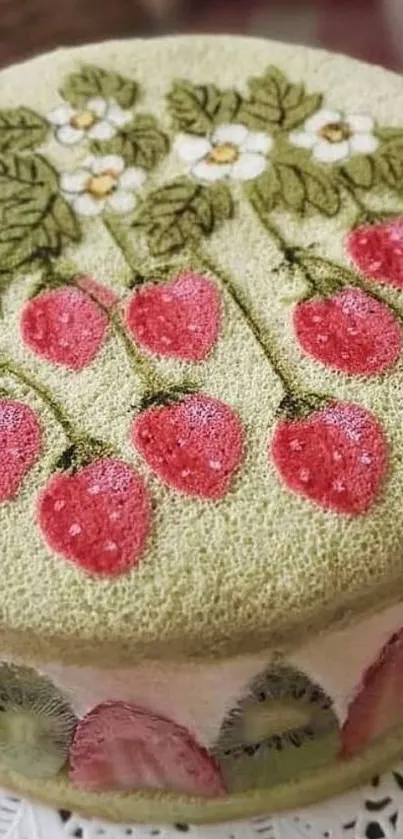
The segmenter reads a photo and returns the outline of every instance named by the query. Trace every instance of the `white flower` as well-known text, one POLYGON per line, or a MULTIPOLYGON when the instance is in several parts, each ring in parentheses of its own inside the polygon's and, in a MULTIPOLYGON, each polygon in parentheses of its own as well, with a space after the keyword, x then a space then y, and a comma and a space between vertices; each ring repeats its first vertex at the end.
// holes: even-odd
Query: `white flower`
POLYGON ((313 157, 320 162, 335 162, 345 159, 354 154, 369 154, 375 151, 379 143, 373 133, 374 121, 370 116, 361 114, 345 115, 338 111, 323 110, 317 112, 305 122, 304 130, 300 132, 292 132, 288 137, 294 145, 312 150, 313 157))
POLYGON ((70 145, 79 142, 85 135, 93 140, 108 140, 116 134, 116 130, 131 120, 132 116, 130 111, 123 110, 112 100, 97 97, 88 100, 82 108, 77 109, 66 103, 52 110, 48 116, 48 121, 55 125, 55 136, 61 143, 70 145))
POLYGON ((183 134, 178 135, 175 144, 175 148, 180 157, 187 163, 191 172, 195 178, 201 181, 214 181, 226 178, 231 178, 244 181, 257 178, 268 165, 267 155, 272 145, 272 139, 263 132, 251 132, 244 126, 240 124, 225 124, 216 129, 209 137, 197 137, 193 135, 183 134))
POLYGON ((84 162, 81 168, 73 172, 61 175, 61 188, 66 198, 71 202, 76 213, 85 216, 95 216, 101 213, 104 209, 118 213, 126 213, 132 211, 136 203, 134 192, 140 188, 144 182, 146 177, 144 170, 137 167, 125 167, 123 158, 114 154, 100 157, 90 156, 84 162))

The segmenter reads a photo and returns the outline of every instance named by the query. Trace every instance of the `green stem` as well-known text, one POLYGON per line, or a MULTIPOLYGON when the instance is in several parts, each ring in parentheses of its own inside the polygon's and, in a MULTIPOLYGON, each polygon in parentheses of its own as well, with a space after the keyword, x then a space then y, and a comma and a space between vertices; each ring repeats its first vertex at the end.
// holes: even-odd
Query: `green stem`
POLYGON ((131 238, 127 234, 127 229, 117 218, 109 215, 105 215, 103 221, 106 228, 123 256, 126 263, 135 277, 143 278, 143 277, 140 267, 138 256, 132 244, 131 238))
POLYGON ((50 394, 46 387, 26 374, 21 367, 8 359, 1 358, 0 361, 0 371, 8 374, 35 393, 49 409, 57 422, 62 428, 70 443, 75 443, 82 437, 75 428, 73 424, 67 416, 59 402, 55 400, 52 394, 50 394))
POLYGON ((233 300, 252 334, 277 377, 281 382, 286 393, 290 395, 296 395, 297 388, 286 370, 279 352, 272 337, 268 331, 266 326, 258 322, 255 316, 251 314, 249 307, 240 289, 236 287, 230 275, 218 266, 199 244, 195 250, 196 256, 202 267, 210 272, 217 278, 233 300))

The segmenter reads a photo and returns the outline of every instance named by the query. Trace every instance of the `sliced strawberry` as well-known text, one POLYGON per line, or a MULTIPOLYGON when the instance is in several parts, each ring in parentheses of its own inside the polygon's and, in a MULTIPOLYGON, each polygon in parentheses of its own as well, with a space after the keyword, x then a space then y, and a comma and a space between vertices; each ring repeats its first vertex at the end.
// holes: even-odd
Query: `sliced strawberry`
POLYGON ((127 325, 137 342, 148 350, 160 356, 178 358, 189 361, 201 361, 206 357, 217 339, 220 326, 220 297, 217 289, 208 278, 194 272, 185 272, 164 285, 150 285, 136 291, 129 302, 127 313, 127 325))
POLYGON ((374 740, 396 725, 403 724, 403 629, 391 637, 383 649, 378 659, 367 671, 356 695, 348 708, 348 716, 342 731, 342 740, 341 757, 349 758, 361 751, 374 740))
POLYGON ((351 231, 346 240, 346 251, 361 272, 371 279, 403 289, 403 217, 387 222, 381 222, 372 225, 368 224, 362 225, 351 231))
POLYGON ((73 784, 80 788, 93 791, 102 790, 164 789, 200 796, 218 796, 225 793, 224 785, 217 765, 212 757, 192 737, 186 729, 169 720, 132 705, 120 702, 106 702, 98 706, 78 723, 70 753, 70 777, 73 784))
POLYGON ((26 404, 9 399, 1 399, 0 404, 0 502, 13 499, 18 492, 22 481, 38 457, 41 445, 41 431, 37 417, 33 410, 26 404))

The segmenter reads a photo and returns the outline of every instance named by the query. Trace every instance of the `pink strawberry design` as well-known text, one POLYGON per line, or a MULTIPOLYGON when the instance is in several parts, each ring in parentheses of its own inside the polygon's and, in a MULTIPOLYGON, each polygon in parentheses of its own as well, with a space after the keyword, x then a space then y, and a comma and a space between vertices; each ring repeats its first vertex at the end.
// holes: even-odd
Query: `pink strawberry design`
POLYGON ((90 573, 102 575, 114 576, 127 571, 138 563, 149 531, 150 521, 150 504, 147 491, 140 476, 131 466, 120 460, 105 458, 96 461, 72 474, 60 473, 54 475, 40 495, 38 506, 39 525, 46 540, 51 548, 90 573))
POLYGON ((140 346, 160 356, 176 358, 196 362, 205 359, 217 339, 220 326, 220 297, 217 289, 208 278, 193 272, 185 272, 164 285, 151 285, 141 288, 134 293, 129 302, 126 319, 128 328, 140 346))
POLYGON ((1 399, 0 404, 0 459, 1 463, 0 476, 0 502, 13 499, 18 492, 22 481, 37 459, 40 451, 41 443, 41 432, 38 420, 33 410, 28 406, 20 402, 9 399, 1 399))
POLYGON ((383 649, 378 659, 366 672, 356 695, 349 706, 347 719, 342 730, 342 740, 341 757, 346 758, 351 757, 363 750, 367 745, 388 730, 399 724, 403 723, 403 706, 402 702, 403 688, 403 629, 392 637, 383 649))
POLYGON ((362 273, 369 278, 403 289, 403 217, 387 222, 380 222, 372 225, 368 224, 361 225, 350 232, 347 237, 346 244, 347 253, 362 273))
POLYGON ((354 516, 364 513, 375 500, 387 470, 387 443, 381 425, 369 411, 357 404, 332 402, 299 418, 281 420, 276 427, 271 444, 271 456, 282 478, 289 489, 310 499, 326 509, 354 516))
MULTIPOLYGON (((80 371, 94 360, 106 337, 108 326, 108 316, 85 291, 74 286, 65 286, 42 293, 28 302, 23 309, 21 319, 21 329, 23 340, 33 352, 50 362, 62 365, 76 371, 80 371)), ((99 299, 100 303, 110 306, 116 300, 113 294, 90 278, 81 278, 79 283, 99 299)))
POLYGON ((381 373, 396 363, 402 349, 402 331, 396 316, 387 306, 359 289, 350 287, 323 299, 313 298, 302 302, 297 305, 294 312, 294 326, 297 337, 305 352, 324 364, 348 374, 367 375, 381 373))
POLYGON ((118 298, 112 289, 101 284, 89 275, 83 275, 75 278, 75 284, 94 298, 106 309, 112 309, 118 301, 118 298))
POLYGON ((186 396, 179 401, 153 407, 143 411, 135 418, 132 428, 132 441, 153 471, 168 485, 186 494, 207 499, 221 499, 227 492, 234 473, 239 466, 243 456, 243 427, 237 414, 227 405, 219 400, 200 394, 186 396))
POLYGON ((217 764, 212 757, 194 740, 186 729, 171 721, 138 707, 120 702, 105 702, 95 708, 78 723, 70 752, 70 778, 73 784, 82 789, 93 791, 111 790, 156 789, 166 789, 191 795, 218 797, 226 792, 217 764))

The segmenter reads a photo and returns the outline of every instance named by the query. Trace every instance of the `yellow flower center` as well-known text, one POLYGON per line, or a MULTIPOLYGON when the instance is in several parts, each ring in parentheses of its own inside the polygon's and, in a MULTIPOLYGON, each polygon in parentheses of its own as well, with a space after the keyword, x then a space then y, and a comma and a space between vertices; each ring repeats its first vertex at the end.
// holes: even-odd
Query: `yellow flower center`
POLYGON ((207 156, 207 162, 217 164, 230 164, 235 162, 239 156, 239 150, 233 143, 225 143, 214 146, 207 156))
POLYGON ((349 139, 351 137, 352 133, 350 126, 344 122, 333 122, 325 125, 320 129, 319 134, 322 138, 333 144, 339 143, 349 139))
POLYGON ((106 171, 100 174, 92 176, 88 181, 86 187, 87 192, 97 199, 102 199, 107 197, 116 190, 118 176, 113 171, 106 171))
POLYGON ((97 115, 93 111, 89 110, 84 110, 79 112, 72 117, 70 121, 70 125, 74 128, 80 130, 88 130, 94 125, 97 120, 97 115))

